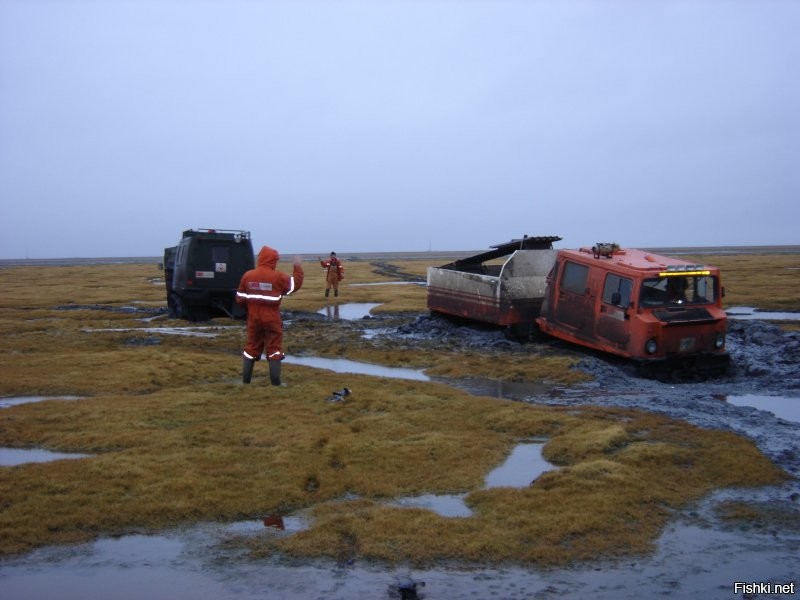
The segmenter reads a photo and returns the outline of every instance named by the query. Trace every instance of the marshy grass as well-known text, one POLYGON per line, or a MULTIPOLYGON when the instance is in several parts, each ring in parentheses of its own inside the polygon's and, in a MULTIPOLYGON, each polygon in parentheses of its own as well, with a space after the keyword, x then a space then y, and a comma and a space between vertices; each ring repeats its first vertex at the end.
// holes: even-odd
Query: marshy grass
POLYGON ((567 410, 534 409, 500 402, 490 408, 480 406, 486 427, 512 435, 509 443, 533 435, 551 437, 544 454, 561 468, 542 474, 531 486, 519 489, 506 488, 480 489, 474 483, 466 501, 476 514, 467 518, 445 518, 425 510, 390 507, 372 499, 326 502, 313 507, 314 528, 276 542, 261 539, 249 542, 255 552, 268 553, 275 549, 301 556, 335 556, 341 560, 361 556, 390 561, 400 559, 425 564, 438 560, 453 559, 474 563, 509 561, 554 565, 602 557, 610 558, 650 551, 655 538, 674 511, 717 487, 733 485, 765 485, 782 480, 783 475, 739 437, 721 432, 704 431, 660 417, 635 412, 590 410, 581 415, 567 410), (745 463, 737 461, 738 451, 745 451, 745 463))
POLYGON ((762 310, 785 311, 800 311, 800 254, 756 254, 726 255, 681 257, 699 264, 711 264, 720 268, 726 293, 724 300, 724 307, 741 306, 753 306, 762 310))
POLYGON ((795 507, 788 503, 762 502, 724 501, 720 503, 716 508, 715 512, 722 520, 731 526, 745 530, 754 529, 773 534, 779 532, 800 532, 800 522, 797 518, 795 507))
MULTIPOLYGON (((366 557, 391 561, 514 561, 550 564, 647 552, 671 514, 712 490, 726 486, 771 485, 787 477, 745 438, 726 432, 705 430, 644 412, 591 408, 547 408, 471 396, 441 384, 334 373, 291 364, 283 365, 287 389, 267 386, 266 364, 259 363, 251 386, 240 384, 243 324, 216 318, 217 338, 200 338, 152 333, 151 326, 189 326, 165 317, 153 322, 121 309, 127 306, 164 306, 164 288, 154 264, 109 266, 12 268, 0 270, 0 396, 79 396, 78 400, 50 400, 0 409, 0 446, 92 454, 86 458, 0 468, 0 555, 20 553, 42 545, 78 542, 101 536, 157 530, 206 520, 233 521, 305 510, 313 516, 311 528, 291 536, 242 539, 255 557, 278 552, 299 556, 366 557), (557 467, 523 489, 483 489, 483 478, 521 441, 545 438, 544 456, 557 467), (475 515, 467 518, 445 518, 428 511, 387 506, 385 500, 425 493, 465 493, 475 515), (330 392, 345 385, 354 391, 345 402, 327 403, 330 392)), ((569 379, 573 357, 550 354, 532 344, 528 351, 549 368, 547 375, 527 369, 524 352, 499 362, 489 354, 373 348, 334 322, 302 322, 287 328, 286 349, 426 369, 429 373, 457 377, 467 374, 519 380, 569 379)), ((415 285, 343 287, 339 302, 380 302, 388 313, 425 312, 425 289, 415 285)), ((322 271, 308 263, 305 289, 283 302, 287 310, 316 311, 335 299, 324 299, 322 271)), ((346 283, 387 280, 366 262, 347 261, 346 283)), ((426 261, 403 261, 403 270, 425 273, 426 261)))

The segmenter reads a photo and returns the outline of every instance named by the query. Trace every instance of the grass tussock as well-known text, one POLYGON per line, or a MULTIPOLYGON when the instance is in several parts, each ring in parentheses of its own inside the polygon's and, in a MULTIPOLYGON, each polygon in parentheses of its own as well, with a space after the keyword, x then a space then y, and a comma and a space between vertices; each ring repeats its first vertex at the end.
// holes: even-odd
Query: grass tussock
POLYGON ((526 381, 537 381, 570 385, 591 379, 586 375, 574 369, 578 361, 574 357, 547 355, 528 348, 526 352, 515 355, 506 355, 499 359, 489 351, 482 353, 440 353, 432 361, 432 366, 425 371, 428 375, 452 378, 484 377, 494 379, 519 382, 526 381))
MULTIPOLYGON (((448 557, 470 562, 519 561, 550 565, 573 561, 646 552, 672 512, 689 501, 697 499, 716 487, 773 483, 782 479, 782 473, 741 438, 704 431, 664 419, 633 412, 620 413, 624 423, 609 436, 607 431, 599 436, 601 442, 587 447, 583 433, 593 425, 603 431, 609 416, 599 411, 591 417, 570 416, 559 410, 559 423, 544 424, 541 414, 525 408, 500 406, 499 412, 510 410, 527 431, 549 432, 553 439, 545 448, 559 444, 573 462, 543 475, 527 488, 475 489, 466 498, 476 516, 449 520, 428 511, 389 507, 374 500, 333 501, 317 505, 312 511, 315 527, 270 545, 296 555, 334 556, 340 559, 364 556, 382 560, 406 559, 423 564, 448 557), (736 469, 730 469, 728 454, 745 458, 736 469), (565 438, 572 438, 576 443, 574 449, 565 438), (628 436, 623 445, 620 436, 628 436)), ((257 552, 264 553, 271 551, 261 545, 257 552)))
MULTIPOLYGON (((746 439, 728 433, 703 430, 647 413, 597 409, 563 410, 470 396, 443 385, 335 373, 288 364, 283 367, 287 389, 267 386, 266 364, 259 363, 251 386, 239 383, 243 324, 220 318, 217 338, 196 338, 152 333, 139 315, 111 310, 136 303, 163 307, 163 288, 154 265, 46 267, 0 270, 0 395, 80 396, 79 400, 51 400, 0 409, 0 446, 91 454, 86 458, 0 468, 0 556, 48 544, 77 542, 105 535, 154 530, 209 519, 228 521, 308 510, 313 527, 290 537, 247 540, 254 556, 282 552, 303 556, 366 557, 424 563, 437 560, 494 561, 508 560, 552 564, 647 551, 671 512, 721 486, 774 484, 785 476, 746 439), (524 489, 483 489, 483 478, 522 440, 546 437, 545 456, 558 467, 524 489), (429 511, 388 507, 384 500, 423 493, 466 493, 475 516, 448 520, 429 511), (347 385, 354 393, 343 403, 326 402, 331 391, 347 385)), ((431 374, 553 380, 569 376, 570 358, 561 356, 511 356, 503 368, 493 355, 364 348, 363 339, 347 337, 334 321, 287 328, 287 348, 427 369, 431 374)), ((340 302, 395 302, 393 312, 420 305, 419 288, 408 286, 344 287, 340 302)), ((325 305, 321 271, 308 264, 305 290, 286 300, 286 309, 315 310, 325 305)), ((351 262, 346 281, 383 279, 366 263, 351 262)), ((422 261, 402 268, 424 273, 422 261)), ((158 325, 187 325, 163 318, 158 325)))

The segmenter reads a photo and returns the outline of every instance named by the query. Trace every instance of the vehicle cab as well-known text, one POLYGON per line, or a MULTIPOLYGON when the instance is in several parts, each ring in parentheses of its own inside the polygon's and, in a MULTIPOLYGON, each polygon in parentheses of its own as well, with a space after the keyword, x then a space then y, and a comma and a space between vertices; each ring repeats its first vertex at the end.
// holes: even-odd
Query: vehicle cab
POLYGON ((215 316, 228 316, 234 318, 245 318, 247 309, 235 302, 235 295, 241 278, 246 271, 254 268, 255 262, 251 239, 249 231, 212 229, 191 229, 184 231, 178 244, 164 249, 164 268, 168 308, 171 317, 203 322, 215 316))
POLYGON ((559 250, 555 264, 548 277, 546 294, 537 323, 544 332, 567 341, 632 359, 651 367, 661 365, 689 367, 699 371, 720 372, 726 369, 729 359, 725 346, 727 318, 722 306, 723 289, 719 269, 635 249, 623 249, 615 244, 598 244, 593 247, 574 250, 559 250))

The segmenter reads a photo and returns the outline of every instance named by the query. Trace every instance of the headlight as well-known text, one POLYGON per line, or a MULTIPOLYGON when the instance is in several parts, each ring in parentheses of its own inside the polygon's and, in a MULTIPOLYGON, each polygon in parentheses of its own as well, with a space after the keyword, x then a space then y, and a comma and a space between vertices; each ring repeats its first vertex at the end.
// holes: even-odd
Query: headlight
POLYGON ((715 341, 715 348, 717 349, 721 349, 724 347, 725 343, 725 338, 724 334, 720 333, 719 332, 716 336, 715 341))
POLYGON ((645 352, 648 354, 654 354, 658 351, 658 346, 657 341, 653 338, 652 338, 646 342, 645 347, 645 352))

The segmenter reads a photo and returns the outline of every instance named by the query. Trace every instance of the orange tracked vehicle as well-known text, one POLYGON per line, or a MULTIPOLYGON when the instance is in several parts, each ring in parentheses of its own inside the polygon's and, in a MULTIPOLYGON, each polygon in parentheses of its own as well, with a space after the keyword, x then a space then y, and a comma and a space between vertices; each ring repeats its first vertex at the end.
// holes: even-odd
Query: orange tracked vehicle
POLYGON ((719 269, 636 249, 623 249, 615 244, 601 243, 589 248, 553 250, 551 245, 558 237, 526 238, 495 246, 493 251, 428 270, 428 308, 433 311, 506 326, 518 333, 526 333, 535 327, 546 334, 576 344, 636 361, 644 373, 657 376, 664 372, 688 370, 704 374, 720 374, 727 369, 729 357, 725 347, 727 316, 722 307, 723 289, 719 269), (504 253, 511 256, 501 264, 483 264, 483 260, 497 259, 504 253))

